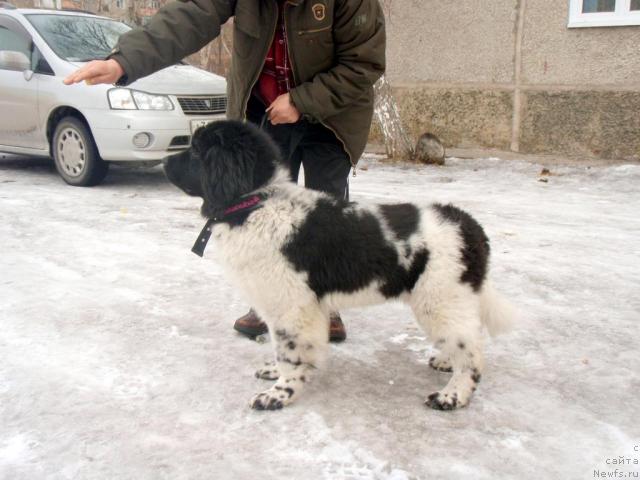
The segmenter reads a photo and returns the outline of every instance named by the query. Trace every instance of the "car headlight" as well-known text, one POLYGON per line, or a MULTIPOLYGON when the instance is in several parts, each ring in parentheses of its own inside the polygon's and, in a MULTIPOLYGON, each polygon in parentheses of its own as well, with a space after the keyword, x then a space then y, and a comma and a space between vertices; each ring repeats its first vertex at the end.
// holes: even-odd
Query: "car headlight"
POLYGON ((108 98, 111 109, 117 109, 132 110, 136 109, 145 110, 173 110, 174 106, 169 97, 165 95, 157 95, 124 88, 115 88, 108 91, 108 98))
POLYGON ((111 109, 116 109, 133 110, 137 109, 131 94, 131 90, 122 88, 118 88, 116 89, 110 89, 108 92, 108 98, 111 109))
POLYGON ((174 106, 168 96, 162 95, 155 95, 133 90, 132 92, 134 100, 139 109, 144 110, 173 110, 174 106))

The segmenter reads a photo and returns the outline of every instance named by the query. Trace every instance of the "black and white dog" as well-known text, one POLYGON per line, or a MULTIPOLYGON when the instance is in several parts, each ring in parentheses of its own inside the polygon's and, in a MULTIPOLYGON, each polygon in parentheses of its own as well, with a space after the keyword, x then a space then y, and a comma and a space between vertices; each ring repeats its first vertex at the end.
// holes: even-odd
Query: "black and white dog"
POLYGON ((430 359, 430 365, 437 370, 454 372, 444 389, 427 396, 426 405, 436 409, 449 410, 467 405, 480 379, 483 368, 482 337, 483 324, 493 334, 505 328, 510 321, 511 309, 493 290, 487 278, 489 243, 480 225, 466 213, 453 206, 436 204, 421 209, 411 203, 368 206, 337 200, 326 194, 306 189, 291 182, 287 170, 281 163, 278 149, 266 134, 250 124, 231 121, 212 123, 196 132, 190 150, 170 157, 165 161, 165 171, 170 181, 187 193, 204 198, 200 213, 209 220, 193 250, 201 254, 210 234, 215 242, 216 257, 267 324, 275 345, 275 362, 255 372, 258 377, 276 381, 274 385, 250 400, 254 409, 280 409, 298 397, 316 369, 322 365, 327 350, 329 313, 350 307, 377 304, 393 299, 409 303, 421 328, 433 339, 441 354, 430 359))

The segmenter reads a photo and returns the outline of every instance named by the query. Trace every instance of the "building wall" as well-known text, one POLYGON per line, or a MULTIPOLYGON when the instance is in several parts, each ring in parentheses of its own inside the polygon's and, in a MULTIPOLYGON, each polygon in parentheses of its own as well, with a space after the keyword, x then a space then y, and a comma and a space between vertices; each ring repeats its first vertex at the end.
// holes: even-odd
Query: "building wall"
POLYGON ((429 131, 438 135, 449 147, 494 148, 519 152, 553 154, 581 157, 640 160, 640 27, 615 27, 567 29, 569 0, 455 0, 386 0, 388 36, 388 78, 394 88, 403 117, 414 135, 429 131))

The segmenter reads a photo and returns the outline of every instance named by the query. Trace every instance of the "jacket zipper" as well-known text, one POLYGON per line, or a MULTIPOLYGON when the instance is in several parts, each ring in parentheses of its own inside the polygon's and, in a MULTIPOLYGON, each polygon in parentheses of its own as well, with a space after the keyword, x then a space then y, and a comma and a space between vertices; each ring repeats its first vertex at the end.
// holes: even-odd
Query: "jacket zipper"
POLYGON ((257 82, 264 67, 266 61, 266 57, 268 52, 275 37, 277 27, 278 19, 278 15, 275 16, 275 22, 273 26, 272 33, 270 41, 266 44, 266 50, 263 55, 264 59, 262 64, 250 85, 250 87, 243 103, 244 106, 242 111, 243 113, 243 120, 246 121, 247 119, 247 113, 248 103, 252 93, 253 89, 257 82))
MULTIPOLYGON (((258 70, 251 83, 248 91, 243 102, 243 120, 247 121, 247 109, 249 100, 254 87, 259 78, 264 66, 264 60, 263 63, 258 70)), ((336 131, 331 126, 320 120, 318 122, 331 131, 336 137, 339 140, 348 156, 352 167, 354 177, 356 177, 356 165, 348 150, 344 141, 336 131)), ((266 62, 266 56, 273 41, 276 32, 278 19, 276 15, 270 40, 266 45, 266 50, 263 55, 266 62)), ((291 65, 292 72, 295 78, 296 77, 294 64, 289 45, 287 41, 287 49, 291 65)), ((284 16, 284 24, 285 32, 287 29, 286 14, 287 10, 286 7, 283 14, 284 16)), ((289 0, 285 3, 285 7, 289 5, 299 5, 289 0)), ((301 34, 305 32, 300 32, 301 34)))
MULTIPOLYGON (((287 6, 290 5, 297 6, 298 4, 290 0, 285 1, 284 20, 284 26, 287 37, 286 45, 292 71, 294 76, 294 81, 296 77, 293 58, 292 56, 288 39, 289 37, 287 29, 287 6)), ((353 170, 353 177, 356 177, 356 166, 348 150, 344 141, 333 128, 321 120, 317 119, 319 123, 332 132, 341 143, 345 152, 348 156, 353 170)), ((331 26, 320 29, 305 31, 299 31, 298 34, 302 35, 305 33, 312 33, 318 31, 322 31, 331 28, 331 26)))

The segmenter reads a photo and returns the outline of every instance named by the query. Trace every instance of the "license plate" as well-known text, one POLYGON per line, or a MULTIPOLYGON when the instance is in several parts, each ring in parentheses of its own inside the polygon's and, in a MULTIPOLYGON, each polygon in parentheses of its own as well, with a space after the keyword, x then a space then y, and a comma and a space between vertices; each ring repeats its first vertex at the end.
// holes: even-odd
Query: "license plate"
POLYGON ((218 120, 224 119, 223 115, 218 118, 202 120, 192 120, 190 121, 191 133, 193 134, 198 129, 218 120))

